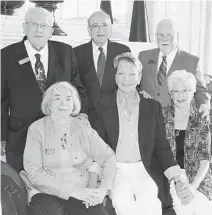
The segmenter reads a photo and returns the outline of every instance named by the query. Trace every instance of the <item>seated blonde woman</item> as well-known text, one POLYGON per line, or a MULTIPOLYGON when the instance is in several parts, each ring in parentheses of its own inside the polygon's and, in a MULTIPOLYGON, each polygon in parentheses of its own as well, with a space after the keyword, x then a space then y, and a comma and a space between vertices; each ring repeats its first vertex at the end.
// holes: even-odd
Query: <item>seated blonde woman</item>
POLYGON ((184 70, 179 70, 173 72, 167 79, 168 88, 171 98, 172 105, 162 109, 165 118, 166 134, 177 162, 184 171, 188 178, 190 184, 194 191, 195 197, 193 201, 189 205, 185 206, 181 205, 176 196, 174 191, 171 189, 174 201, 176 213, 179 215, 207 215, 211 214, 212 208, 212 202, 208 201, 212 199, 212 172, 210 164, 211 154, 210 150, 211 140, 209 126, 209 119, 205 117, 203 119, 195 106, 194 95, 196 91, 196 80, 193 74, 189 73, 184 70))
POLYGON ((102 205, 103 200, 112 187, 116 171, 116 166, 114 153, 111 149, 98 135, 96 131, 92 129, 87 119, 78 116, 81 107, 78 92, 72 85, 66 82, 58 82, 47 89, 44 95, 42 103, 42 111, 47 116, 35 122, 29 127, 24 155, 24 167, 25 171, 20 173, 27 186, 29 197, 30 215, 101 215, 107 214, 102 205), (100 183, 96 188, 96 177, 98 173, 100 183))
POLYGON ((116 153, 117 171, 111 195, 113 205, 117 215, 162 215, 160 200, 158 198, 158 188, 156 184, 163 180, 164 175, 170 180, 175 180, 177 192, 180 198, 184 198, 183 203, 189 202, 192 198, 192 194, 181 179, 181 170, 176 164, 166 136, 161 106, 156 100, 148 100, 138 93, 136 88, 142 77, 142 66, 139 60, 130 53, 124 53, 115 57, 114 65, 117 70, 115 76, 116 83, 118 88, 113 94, 107 95, 102 99, 101 114, 101 121, 99 121, 98 132, 113 149, 116 153))

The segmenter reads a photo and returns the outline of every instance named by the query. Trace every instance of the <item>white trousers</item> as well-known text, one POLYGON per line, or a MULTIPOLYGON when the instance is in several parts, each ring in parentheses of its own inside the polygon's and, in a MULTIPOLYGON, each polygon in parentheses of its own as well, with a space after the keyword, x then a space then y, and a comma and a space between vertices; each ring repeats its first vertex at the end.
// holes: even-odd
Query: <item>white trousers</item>
POLYGON ((209 201, 207 197, 203 194, 200 192, 196 190, 195 193, 195 197, 190 204, 186 205, 182 205, 180 200, 178 198, 175 189, 173 181, 171 184, 171 188, 170 192, 172 196, 174 209, 177 215, 211 215, 212 213, 212 201, 209 201))
POLYGON ((135 163, 117 163, 117 171, 111 196, 114 207, 117 215, 162 215, 161 209, 161 205, 160 201, 157 197, 158 193, 158 189, 157 186, 153 180, 149 175, 144 167, 142 162, 135 163))

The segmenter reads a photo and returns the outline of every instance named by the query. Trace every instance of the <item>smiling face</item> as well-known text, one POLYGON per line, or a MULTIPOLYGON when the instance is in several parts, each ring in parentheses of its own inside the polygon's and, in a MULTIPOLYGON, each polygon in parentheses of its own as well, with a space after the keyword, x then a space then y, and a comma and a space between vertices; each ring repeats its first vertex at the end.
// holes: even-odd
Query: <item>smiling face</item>
POLYGON ((72 114, 74 107, 73 99, 72 98, 72 94, 69 88, 68 90, 66 87, 60 86, 55 90, 52 101, 50 107, 50 111, 52 116, 57 117, 64 118, 68 117, 72 114))
POLYGON ((171 94, 171 98, 172 98, 175 105, 181 107, 179 106, 183 106, 190 105, 190 103, 193 97, 194 93, 189 87, 187 83, 182 81, 175 81, 173 84, 171 94))
POLYGON ((125 60, 121 60, 118 65, 116 75, 115 74, 116 83, 121 91, 125 93, 129 93, 134 91, 136 90, 136 86, 140 83, 141 77, 141 73, 139 73, 137 67, 132 63, 125 60))
POLYGON ((160 22, 157 27, 157 31, 156 38, 158 45, 159 48, 164 55, 167 55, 172 51, 178 47, 178 43, 179 37, 178 33, 177 33, 175 28, 174 30, 174 25, 172 21, 170 20, 164 20, 160 22))
POLYGON ((89 22, 88 30, 89 34, 94 42, 95 43, 99 46, 103 46, 111 36, 112 32, 111 22, 110 19, 105 13, 101 12, 96 12, 90 17, 89 22))
POLYGON ((36 11, 32 11, 23 25, 24 32, 32 46, 34 48, 37 50, 39 50, 43 48, 46 44, 48 40, 52 35, 53 31, 53 29, 49 20, 48 14, 45 13, 41 10, 34 10, 36 11))

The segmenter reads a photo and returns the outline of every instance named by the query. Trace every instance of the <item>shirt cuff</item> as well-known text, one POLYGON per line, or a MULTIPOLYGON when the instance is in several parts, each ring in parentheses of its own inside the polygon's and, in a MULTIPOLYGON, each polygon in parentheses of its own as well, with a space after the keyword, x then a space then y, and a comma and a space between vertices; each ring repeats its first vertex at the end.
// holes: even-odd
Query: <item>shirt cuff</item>
POLYGON ((164 171, 164 175, 166 176, 169 181, 175 176, 180 176, 181 174, 181 168, 177 165, 175 166, 170 167, 164 171))
POLYGON ((99 166, 100 165, 95 162, 94 161, 88 169, 89 172, 93 172, 98 174, 99 175, 100 175, 101 167, 99 166))

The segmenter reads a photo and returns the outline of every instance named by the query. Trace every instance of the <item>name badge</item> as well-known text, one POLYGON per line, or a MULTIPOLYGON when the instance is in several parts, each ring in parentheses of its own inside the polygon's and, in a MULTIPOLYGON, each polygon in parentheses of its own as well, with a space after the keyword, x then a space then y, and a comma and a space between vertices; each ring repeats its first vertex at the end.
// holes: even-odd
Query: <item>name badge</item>
POLYGON ((27 57, 21 60, 19 60, 19 64, 21 65, 26 63, 30 61, 29 57, 27 57))
POLYGON ((55 148, 47 148, 49 149, 45 149, 45 154, 50 155, 55 154, 55 148))

